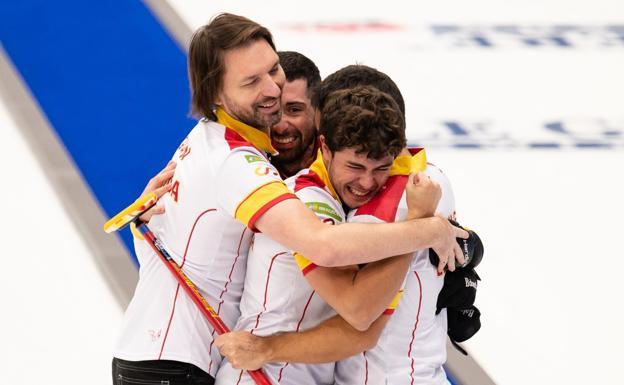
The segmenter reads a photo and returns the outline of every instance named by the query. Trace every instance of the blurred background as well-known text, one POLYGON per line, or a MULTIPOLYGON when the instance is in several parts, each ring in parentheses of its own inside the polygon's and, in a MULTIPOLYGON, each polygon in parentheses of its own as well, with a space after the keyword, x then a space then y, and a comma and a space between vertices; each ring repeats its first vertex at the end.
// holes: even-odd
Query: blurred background
POLYGON ((443 169, 453 183, 460 222, 480 232, 487 253, 478 271, 482 279, 476 303, 481 311, 482 330, 465 344, 469 359, 449 351, 449 369, 458 384, 624 384, 621 367, 624 315, 619 294, 624 204, 624 5, 621 0, 494 0, 417 2, 325 1, 297 3, 281 1, 111 0, 96 2, 80 1, 4 0, 0 2, 0 161, 5 174, 0 189, 0 228, 3 262, 0 284, 0 365, 4 384, 110 384, 111 351, 137 277, 136 264, 129 247, 130 235, 107 236, 100 230, 104 220, 137 198, 149 178, 162 168, 195 122, 189 118, 189 91, 186 76, 186 45, 191 32, 222 10, 241 14, 262 23, 273 32, 278 49, 299 51, 317 63, 323 77, 348 64, 367 64, 389 74, 400 87, 406 100, 409 143, 427 147, 429 160, 443 169))

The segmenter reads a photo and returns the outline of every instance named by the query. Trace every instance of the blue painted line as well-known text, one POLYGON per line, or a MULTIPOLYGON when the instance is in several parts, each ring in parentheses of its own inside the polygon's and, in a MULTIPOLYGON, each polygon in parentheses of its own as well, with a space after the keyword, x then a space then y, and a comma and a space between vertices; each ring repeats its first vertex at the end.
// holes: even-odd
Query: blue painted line
POLYGON ((559 148, 562 146, 558 143, 539 143, 535 142, 537 143, 530 143, 528 144, 529 148, 559 148))
POLYGON ((455 148, 468 149, 474 149, 472 148, 480 149, 484 147, 482 144, 476 143, 455 143, 457 144, 453 144, 454 149, 455 148))
POLYGON ((575 144, 576 149, 577 148, 590 148, 594 149, 599 148, 611 148, 614 146, 613 145, 609 143, 599 142, 580 142, 575 144))
POLYGON ((460 385, 460 382, 451 374, 449 370, 445 367, 445 371, 446 371, 447 378, 451 384, 452 385, 460 385))
MULTIPOLYGON (((72 0, 59 1, 21 0, 0 2, 0 41, 78 167, 84 178, 108 215, 112 215, 133 201, 142 190, 148 179, 164 166, 179 143, 195 123, 187 117, 190 101, 184 54, 142 2, 135 0, 107 0, 95 2, 72 0)), ((130 233, 125 231, 122 235, 128 248, 132 250, 130 233)))

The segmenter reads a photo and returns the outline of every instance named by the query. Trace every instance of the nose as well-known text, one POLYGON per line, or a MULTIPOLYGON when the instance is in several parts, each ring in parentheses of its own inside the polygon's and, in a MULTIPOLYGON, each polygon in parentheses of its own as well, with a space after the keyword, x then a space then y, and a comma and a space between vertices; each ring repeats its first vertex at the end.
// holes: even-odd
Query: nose
POLYGON ((365 173, 359 178, 358 182, 360 186, 364 189, 368 190, 372 189, 376 186, 376 182, 374 177, 372 173, 365 173))
POLYGON ((265 87, 264 92, 263 92, 265 97, 280 98, 281 94, 281 89, 279 85, 271 78, 269 78, 265 87))
POLYGON ((279 72, 274 75, 267 74, 267 81, 264 90, 264 96, 268 97, 272 97, 279 98, 281 95, 282 88, 284 84, 285 80, 285 76, 283 71, 281 71, 281 66, 279 72))
POLYGON ((288 127, 288 124, 283 114, 282 117, 280 121, 272 127, 272 131, 278 134, 284 133, 288 127))

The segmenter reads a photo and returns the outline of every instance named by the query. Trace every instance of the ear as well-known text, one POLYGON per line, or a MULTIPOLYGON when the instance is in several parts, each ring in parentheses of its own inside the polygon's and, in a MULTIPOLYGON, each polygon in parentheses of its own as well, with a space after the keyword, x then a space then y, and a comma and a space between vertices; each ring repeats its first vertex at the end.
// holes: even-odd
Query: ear
POLYGON ((216 98, 213 104, 214 105, 220 107, 222 107, 223 103, 222 93, 220 91, 216 98))
POLYGON ((323 159, 325 164, 327 168, 332 161, 333 155, 326 143, 324 135, 320 135, 319 138, 321 146, 321 152, 323 159))

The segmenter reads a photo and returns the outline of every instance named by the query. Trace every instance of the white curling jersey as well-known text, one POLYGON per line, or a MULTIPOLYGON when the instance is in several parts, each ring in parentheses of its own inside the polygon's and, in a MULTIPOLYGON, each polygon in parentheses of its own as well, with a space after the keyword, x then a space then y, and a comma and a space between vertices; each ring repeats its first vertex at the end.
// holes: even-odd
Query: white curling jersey
MULTIPOLYGON (((403 285, 403 294, 380 337, 377 346, 370 350, 336 363, 336 384, 343 385, 386 384, 390 385, 441 384, 449 384, 442 365, 446 362, 446 340, 447 322, 445 309, 435 316, 437 297, 443 286, 444 276, 438 276, 436 269, 429 260, 427 249, 415 253, 403 285)), ((372 200, 365 205, 349 213, 348 221, 384 223, 405 220, 407 213, 407 206, 404 189, 409 177, 402 175, 395 175, 390 177, 384 189, 372 200)), ((436 211, 447 217, 454 217, 455 206, 454 197, 449 181, 439 169, 430 164, 426 163, 424 150, 413 150, 412 171, 423 171, 442 186, 442 196, 436 211), (414 164, 422 165, 414 169, 414 164)))
MULTIPOLYGON (((236 325, 236 330, 247 330, 256 335, 264 336, 282 332, 303 331, 316 325, 337 313, 321 298, 308 283, 304 275, 316 266, 302 256, 274 241, 267 236, 259 233, 255 238, 249 253, 243 294, 240 305, 241 315, 236 325)), ((288 186, 323 222, 330 224, 344 223, 345 214, 329 180, 328 175, 319 152, 319 156, 309 169, 305 169, 285 181, 288 186)), ((315 384, 334 384, 334 363, 310 365, 287 363, 271 363, 262 367, 274 384, 286 385, 315 384)), ((255 384, 246 372, 233 368, 225 359, 216 377, 216 385, 255 384)))
MULTIPOLYGON (((218 122, 203 120, 199 122, 175 152, 173 159, 177 164, 171 192, 163 197, 166 213, 153 217, 148 225, 174 259, 228 326, 233 327, 239 316, 239 302, 242 294, 247 255, 254 230, 254 223, 263 213, 278 202, 295 197, 286 187, 275 168, 268 161, 266 152, 274 152, 265 133, 235 120, 222 110, 217 108, 218 122)), ((127 360, 174 360, 193 364, 214 376, 222 359, 213 343, 213 329, 157 256, 145 241, 135 238, 135 248, 140 265, 138 282, 134 296, 125 314, 122 331, 114 351, 115 357, 127 360)))

